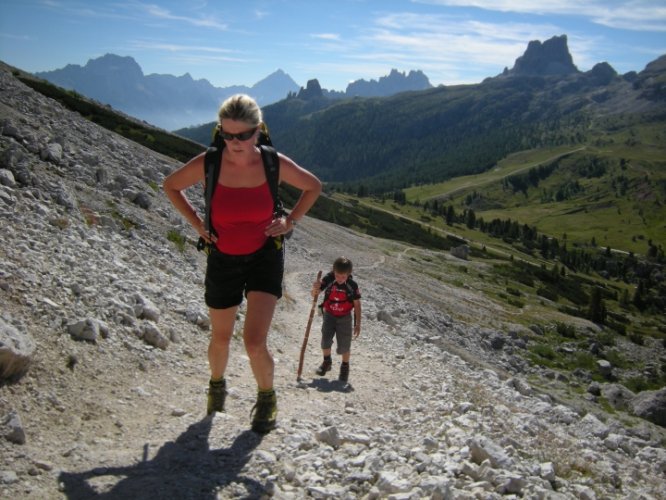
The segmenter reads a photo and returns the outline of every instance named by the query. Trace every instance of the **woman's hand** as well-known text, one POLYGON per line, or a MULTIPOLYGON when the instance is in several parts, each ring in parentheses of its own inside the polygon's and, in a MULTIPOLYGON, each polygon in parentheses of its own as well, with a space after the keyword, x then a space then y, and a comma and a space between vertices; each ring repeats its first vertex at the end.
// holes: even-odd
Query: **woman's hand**
POLYGON ((217 237, 207 231, 204 225, 204 221, 200 219, 194 227, 197 232, 201 238, 203 238, 205 242, 209 244, 216 243, 217 237))
POLYGON ((266 236, 274 237, 287 234, 295 227, 291 220, 287 217, 283 216, 272 220, 270 224, 266 227, 265 232, 266 236))

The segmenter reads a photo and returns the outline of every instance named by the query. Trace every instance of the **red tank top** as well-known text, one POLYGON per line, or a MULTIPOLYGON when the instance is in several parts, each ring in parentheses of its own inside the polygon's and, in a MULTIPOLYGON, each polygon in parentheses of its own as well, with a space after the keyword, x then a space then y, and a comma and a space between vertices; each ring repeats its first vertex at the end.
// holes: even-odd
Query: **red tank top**
POLYGON ((265 228, 271 222, 273 214, 273 201, 267 181, 259 186, 247 188, 236 188, 228 187, 218 183, 215 189, 211 204, 211 221, 218 238, 216 246, 220 252, 233 255, 245 255, 250 254, 258 250, 265 244, 267 237, 264 233, 265 228))

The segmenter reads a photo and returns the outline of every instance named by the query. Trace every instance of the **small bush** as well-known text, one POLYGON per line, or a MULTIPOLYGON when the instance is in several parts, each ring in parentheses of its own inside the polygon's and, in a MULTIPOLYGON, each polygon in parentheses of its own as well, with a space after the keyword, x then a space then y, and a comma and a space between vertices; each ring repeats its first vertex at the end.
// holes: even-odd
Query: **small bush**
POLYGON ((537 295, 545 298, 554 302, 558 301, 558 296, 557 292, 554 291, 544 287, 539 287, 536 291, 537 295))
POLYGON ((167 233, 167 239, 175 244, 179 250, 179 251, 184 252, 185 246, 185 237, 177 231, 172 229, 167 233))
POLYGON ((633 392, 637 393, 648 389, 649 385, 648 381, 643 377, 632 377, 623 381, 623 385, 633 392))
POLYGON ((607 351, 604 356, 611 364, 620 368, 628 368, 628 363, 622 353, 615 349, 607 351))
POLYGON ((627 333, 626 326, 623 324, 613 321, 606 320, 606 325, 620 335, 625 336, 626 336, 627 333))
POLYGON ((581 368, 586 370, 593 371, 597 369, 596 361, 595 357, 591 354, 589 352, 577 351, 574 357, 574 362, 575 366, 573 369, 577 368, 581 368))
POLYGON ((551 346, 546 344, 536 344, 531 349, 533 353, 543 358, 550 360, 554 360, 556 356, 555 352, 551 346))
POLYGON ((576 331, 574 326, 566 324, 561 322, 556 322, 556 330, 558 334, 564 337, 569 338, 576 338, 576 331))
POLYGON ((603 331, 602 333, 601 331, 597 337, 597 340, 601 345, 606 346, 614 346, 616 345, 616 341, 615 336, 611 333, 607 331, 603 331))
POLYGON ((509 304, 517 308, 518 308, 522 309, 525 305, 524 302, 521 301, 516 299, 510 298, 509 297, 508 302, 509 304))
POLYGON ((633 332, 629 334, 629 338, 634 344, 642 346, 645 342, 644 338, 641 334, 633 332))

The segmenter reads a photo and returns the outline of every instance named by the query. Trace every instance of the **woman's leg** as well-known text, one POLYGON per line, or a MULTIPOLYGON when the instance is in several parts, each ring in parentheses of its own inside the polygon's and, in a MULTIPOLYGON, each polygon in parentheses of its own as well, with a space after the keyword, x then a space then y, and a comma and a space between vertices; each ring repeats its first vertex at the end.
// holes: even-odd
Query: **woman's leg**
POLYGON ((249 357, 251 367, 260 391, 273 389, 274 362, 267 345, 267 338, 277 300, 276 296, 265 292, 257 291, 250 291, 247 296, 247 308, 243 336, 246 350, 249 357))
POLYGON ((224 309, 209 309, 212 333, 208 349, 208 357, 211 374, 211 379, 216 380, 224 376, 228 361, 230 342, 232 336, 238 307, 236 306, 224 309))

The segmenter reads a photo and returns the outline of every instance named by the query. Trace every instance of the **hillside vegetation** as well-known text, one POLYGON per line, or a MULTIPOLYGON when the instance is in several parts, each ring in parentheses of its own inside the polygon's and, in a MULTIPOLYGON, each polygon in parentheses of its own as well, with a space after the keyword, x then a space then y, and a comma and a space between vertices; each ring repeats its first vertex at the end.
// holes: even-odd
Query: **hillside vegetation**
POLYGON ((59 102, 67 108, 78 113, 85 118, 105 128, 121 135, 148 148, 184 162, 204 150, 202 145, 122 114, 118 111, 87 98, 74 91, 64 89, 19 70, 14 70, 14 75, 24 83, 47 97, 59 102))
MULTIPOLYGON (((666 141, 666 127, 662 121, 621 128, 612 133, 601 134, 581 146, 535 149, 516 153, 504 159, 488 172, 456 178, 450 181, 395 191, 392 196, 373 197, 334 193, 335 198, 384 211, 421 224, 429 230, 470 246, 470 258, 486 260, 493 266, 491 275, 473 282, 487 293, 522 310, 547 306, 569 316, 587 318, 616 334, 622 335, 641 345, 647 337, 666 339, 666 322, 662 313, 666 308, 666 286, 664 282, 664 242, 666 238, 666 141)), ((534 361, 548 363, 558 357, 549 347, 543 356, 535 354, 534 361)), ((562 344, 563 338, 557 335, 551 347, 562 344)))

